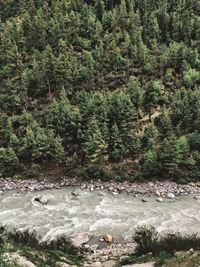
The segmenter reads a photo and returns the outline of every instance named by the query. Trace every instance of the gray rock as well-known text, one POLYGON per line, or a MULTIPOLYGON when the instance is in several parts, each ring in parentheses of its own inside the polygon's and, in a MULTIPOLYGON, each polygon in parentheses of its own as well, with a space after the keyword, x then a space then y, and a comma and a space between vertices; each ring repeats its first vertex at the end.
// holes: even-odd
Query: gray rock
POLYGON ((71 242, 72 240, 73 245, 77 247, 81 247, 81 246, 89 241, 92 236, 91 234, 87 233, 80 233, 82 234, 72 235, 70 238, 71 242))
POLYGON ((71 194, 72 196, 77 198, 78 194, 76 191, 72 191, 71 194))
POLYGON ((158 190, 155 192, 156 196, 160 197, 160 192, 158 190))
POLYGON ((90 250, 93 252, 97 250, 98 248, 98 244, 93 244, 95 245, 90 246, 90 250))
POLYGON ((161 202, 163 202, 163 198, 160 197, 156 199, 156 201, 161 202))
POLYGON ((91 266, 94 267, 101 267, 102 266, 101 262, 93 262, 91 266))
POLYGON ((172 193, 168 193, 167 196, 168 198, 173 199, 175 198, 175 195, 172 193))
POLYGON ((47 199, 44 195, 40 195, 36 197, 35 196, 34 200, 44 205, 47 204, 48 200, 47 199))
POLYGON ((108 261, 107 261, 103 263, 102 262, 102 267, 112 267, 116 266, 116 262, 114 260, 110 260, 108 261))

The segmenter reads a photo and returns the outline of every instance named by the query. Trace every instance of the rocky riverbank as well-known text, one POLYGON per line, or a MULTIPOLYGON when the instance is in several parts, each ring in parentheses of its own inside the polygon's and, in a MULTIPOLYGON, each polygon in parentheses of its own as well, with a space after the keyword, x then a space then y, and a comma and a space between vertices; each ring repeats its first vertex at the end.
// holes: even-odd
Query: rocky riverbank
POLYGON ((123 182, 109 181, 105 182, 100 180, 95 181, 93 180, 89 181, 85 181, 75 178, 71 178, 65 177, 59 181, 55 182, 51 182, 46 179, 39 181, 32 179, 23 180, 19 179, 14 180, 10 178, 0 178, 0 193, 5 194, 9 190, 16 190, 20 193, 21 192, 29 192, 40 191, 48 189, 59 189, 65 186, 72 186, 91 191, 98 190, 106 190, 113 194, 127 193, 132 195, 136 197, 139 194, 146 196, 169 197, 175 197, 183 195, 194 194, 200 194, 200 182, 196 183, 192 182, 188 184, 179 184, 172 182, 168 181, 162 182, 158 181, 154 182, 141 183, 137 182, 133 183, 127 181, 123 182))

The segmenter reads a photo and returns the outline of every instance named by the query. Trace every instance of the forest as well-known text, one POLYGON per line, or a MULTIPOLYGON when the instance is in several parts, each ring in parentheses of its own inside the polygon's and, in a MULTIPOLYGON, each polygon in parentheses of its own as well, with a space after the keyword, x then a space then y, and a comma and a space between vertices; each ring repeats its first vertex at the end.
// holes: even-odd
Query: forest
POLYGON ((67 175, 91 179, 142 181, 157 179, 169 179, 184 183, 200 180, 200 1, 196 0, 48 0, 0 0, 0 172, 2 177, 59 177, 67 175))

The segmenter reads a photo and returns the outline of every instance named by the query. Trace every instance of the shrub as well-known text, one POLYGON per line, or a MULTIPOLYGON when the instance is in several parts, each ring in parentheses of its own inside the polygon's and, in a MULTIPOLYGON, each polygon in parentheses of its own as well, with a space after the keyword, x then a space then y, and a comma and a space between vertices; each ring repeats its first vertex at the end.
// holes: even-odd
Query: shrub
POLYGON ((40 248, 40 246, 41 246, 39 241, 40 237, 37 236, 35 231, 34 231, 27 230, 21 231, 15 229, 12 231, 10 231, 6 233, 8 239, 13 241, 13 242, 18 244, 21 243, 21 244, 30 246, 34 248, 40 248))
POLYGON ((103 173, 102 180, 107 181, 108 181, 112 179, 113 179, 113 175, 110 171, 106 170, 103 170, 103 173))
POLYGON ((47 244, 46 243, 42 243, 44 244, 42 245, 49 249, 56 250, 58 250, 63 251, 63 252, 68 254, 69 255, 77 255, 78 251, 78 249, 64 236, 58 236, 60 237, 56 237, 58 238, 54 240, 47 244))
POLYGON ((167 253, 171 255, 173 255, 176 251, 189 250, 190 248, 197 249, 195 250, 200 249, 200 237, 197 237, 197 234, 185 235, 183 236, 179 233, 170 233, 164 236, 159 235, 156 231, 154 227, 150 226, 151 227, 140 227, 136 229, 135 234, 133 238, 134 240, 137 244, 136 250, 136 254, 140 255, 149 253, 150 252, 155 256, 161 255, 159 254, 162 253, 167 253))
POLYGON ((37 235, 35 231, 26 230, 22 231, 21 231, 14 229, 15 230, 6 233, 7 238, 17 244, 27 245, 28 246, 32 248, 43 250, 45 249, 58 250, 62 251, 67 254, 70 255, 75 255, 78 253, 78 249, 74 246, 73 245, 70 240, 69 240, 64 236, 60 236, 56 239, 49 242, 47 241, 40 241, 41 237, 37 235))

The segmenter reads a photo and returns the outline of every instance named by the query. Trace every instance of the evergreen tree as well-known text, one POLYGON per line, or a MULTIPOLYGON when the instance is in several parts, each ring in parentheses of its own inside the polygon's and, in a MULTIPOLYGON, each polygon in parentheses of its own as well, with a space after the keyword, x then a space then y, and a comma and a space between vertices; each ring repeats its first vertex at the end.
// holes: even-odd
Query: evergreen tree
POLYGON ((163 166, 163 172, 173 175, 176 169, 178 169, 178 166, 180 154, 180 150, 178 146, 177 140, 176 139, 173 135, 169 137, 164 139, 161 146, 159 153, 159 159, 163 166))
POLYGON ((144 155, 144 162, 142 166, 142 168, 144 172, 146 175, 150 175, 155 176, 159 174, 161 170, 162 166, 160 162, 158 162, 158 156, 156 151, 154 151, 148 150, 144 155))
POLYGON ((146 129, 145 127, 144 133, 142 139, 143 145, 147 151, 150 150, 152 150, 155 146, 157 139, 156 129, 154 125, 152 124, 150 124, 146 129))
POLYGON ((108 159, 108 154, 107 150, 108 146, 104 140, 101 133, 100 129, 97 128, 96 131, 92 132, 92 131, 90 128, 89 131, 88 140, 86 141, 84 146, 84 150, 86 154, 86 158, 88 163, 92 165, 95 164, 100 165, 102 171, 105 163, 108 159))
POLYGON ((159 82, 155 81, 150 81, 152 82, 148 83, 146 89, 145 87, 144 102, 145 104, 150 117, 153 112, 153 108, 155 108, 158 104, 159 94, 160 96, 161 90, 161 84, 159 82))

